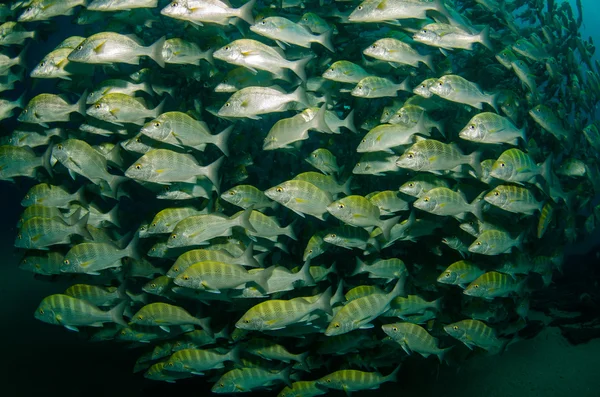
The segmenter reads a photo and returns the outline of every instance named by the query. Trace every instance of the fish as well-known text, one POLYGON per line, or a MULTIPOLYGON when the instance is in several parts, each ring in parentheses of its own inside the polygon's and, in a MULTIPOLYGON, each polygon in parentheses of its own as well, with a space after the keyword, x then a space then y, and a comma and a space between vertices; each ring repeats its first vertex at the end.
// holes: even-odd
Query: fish
POLYGON ((487 26, 477 34, 473 34, 459 27, 441 23, 427 24, 419 31, 413 35, 413 39, 418 42, 432 46, 442 48, 447 50, 458 49, 473 50, 474 43, 479 43, 493 51, 493 45, 490 40, 489 34, 490 28, 487 26))
POLYGON ((294 91, 288 94, 280 88, 258 87, 246 87, 234 93, 218 112, 218 116, 223 117, 233 117, 240 118, 261 119, 260 115, 276 112, 282 112, 288 110, 293 102, 308 106, 308 101, 304 88, 300 86, 294 91))
POLYGON ((161 328, 164 332, 170 332, 170 326, 197 325, 209 334, 213 332, 208 327, 208 320, 195 318, 184 309, 180 307, 161 302, 157 302, 148 304, 139 309, 131 318, 131 324, 146 326, 152 326, 161 328))
POLYGON ((332 52, 336 52, 332 42, 332 29, 318 35, 315 35, 303 26, 288 19, 281 17, 273 16, 264 18, 249 27, 252 32, 276 41, 279 45, 285 49, 285 46, 292 44, 307 48, 310 48, 310 43, 317 43, 323 46, 332 52))
POLYGON ((544 203, 543 201, 538 201, 530 190, 524 187, 515 185, 499 185, 493 189, 484 196, 485 201, 506 211, 519 214, 520 213, 531 215, 536 211, 542 211, 544 203))
POLYGON ((57 16, 68 15, 73 15, 75 7, 82 5, 82 6, 86 6, 86 0, 66 0, 62 1, 48 0, 33 0, 25 10, 18 16, 17 21, 22 22, 45 21, 57 16))
POLYGON ((437 339, 432 336, 422 327, 418 325, 409 323, 395 323, 382 326, 383 331, 395 341, 399 343, 403 349, 409 354, 414 351, 426 358, 433 354, 437 356, 442 363, 445 355, 452 347, 444 349, 439 348, 438 345, 437 339))
POLYGON ((85 105, 86 94, 82 95, 77 103, 71 104, 61 96, 53 94, 40 94, 29 101, 18 118, 18 121, 26 123, 38 124, 48 129, 48 123, 53 122, 68 122, 70 118, 70 114, 75 112, 85 116, 86 112, 85 105))
POLYGON ((127 247, 120 249, 109 243, 84 243, 76 245, 69 250, 65 256, 60 271, 66 273, 82 273, 95 275, 99 275, 101 270, 121 266, 121 259, 125 257, 130 257, 134 259, 139 259, 140 257, 137 246, 138 242, 137 238, 133 238, 127 247))
POLYGON ((440 283, 454 285, 458 285, 464 289, 469 284, 485 273, 485 271, 481 269, 476 265, 469 261, 465 260, 461 260, 453 263, 444 270, 436 280, 440 283))
POLYGON ((469 105, 480 110, 484 109, 482 103, 487 103, 497 111, 498 94, 485 94, 476 84, 465 79, 457 75, 444 75, 428 89, 433 93, 440 97, 450 101, 469 105))
POLYGON ((212 0, 205 2, 199 2, 195 0, 174 0, 160 11, 161 15, 189 22, 202 27, 204 23, 214 23, 220 25, 226 25, 234 23, 236 18, 242 19, 250 24, 254 23, 252 12, 256 0, 251 0, 247 2, 239 8, 235 9, 230 7, 227 2, 219 0, 212 0))
POLYGON ((514 293, 519 293, 525 288, 526 279, 516 280, 509 275, 493 271, 485 273, 469 284, 463 292, 464 294, 476 297, 480 297, 486 299, 492 299, 496 297, 502 297, 514 293))
POLYGON ((461 192, 456 192, 445 187, 437 187, 429 191, 413 203, 414 207, 437 215, 446 216, 460 216, 466 212, 470 212, 479 219, 483 218, 482 207, 483 201, 477 198, 470 205, 461 192))
POLYGON ((408 44, 393 38, 386 38, 378 40, 363 51, 363 54, 383 61, 409 65, 417 68, 419 63, 424 63, 430 70, 435 70, 433 63, 433 57, 430 55, 422 55, 408 44))
POLYGON ((196 375, 203 375, 203 372, 217 368, 225 368, 223 363, 230 361, 240 363, 239 354, 240 349, 237 347, 224 354, 219 354, 217 351, 196 349, 192 348, 179 350, 171 354, 165 364, 166 371, 181 372, 187 372, 196 375))
POLYGON ((266 269, 256 273, 250 273, 243 267, 239 265, 213 261, 209 261, 198 262, 192 265, 183 271, 174 279, 174 283, 180 286, 190 288, 203 290, 214 293, 220 293, 224 289, 231 289, 247 283, 252 282, 260 286, 264 291, 268 291, 267 281, 273 272, 273 268, 266 269))
POLYGON ((325 215, 328 214, 327 208, 333 201, 331 194, 306 181, 298 180, 290 180, 268 189, 264 193, 268 198, 277 202, 293 211, 303 217, 307 214, 312 216, 320 220, 324 220, 325 215))
POLYGON ((328 326, 325 332, 325 336, 332 336, 339 335, 350 332, 357 329, 368 329, 374 327, 372 321, 389 309, 391 301, 396 297, 404 294, 404 284, 405 278, 401 278, 396 283, 393 289, 388 293, 381 293, 368 295, 364 297, 353 300, 342 307, 335 315, 328 326))
POLYGON ((483 322, 478 320, 467 319, 455 323, 449 324, 444 326, 444 330, 451 336, 457 339, 466 345, 471 350, 475 347, 479 347, 491 353, 499 353, 505 349, 509 341, 498 338, 494 329, 483 322))
POLYGON ((383 376, 379 373, 367 372, 350 369, 336 371, 317 380, 317 385, 329 389, 344 390, 347 394, 354 391, 367 390, 377 388, 383 383, 395 381, 400 368, 399 366, 387 376, 383 376))
POLYGON ((430 139, 426 139, 417 142, 407 149, 396 161, 396 166, 409 169, 416 171, 424 171, 433 172, 453 169, 462 164, 469 164, 475 171, 478 176, 481 172, 479 160, 481 153, 477 151, 465 156, 458 147, 453 144, 446 144, 436 140, 430 139))
POLYGON ((408 19, 410 18, 423 19, 427 18, 427 11, 434 10, 448 16, 448 12, 442 1, 436 0, 432 1, 410 0, 387 0, 382 2, 381 0, 366 0, 356 7, 348 17, 349 21, 354 23, 363 22, 376 22, 393 21, 399 19, 408 19))
POLYGON ((227 372, 218 379, 211 389, 213 393, 249 392, 254 389, 259 388, 276 383, 282 382, 288 385, 291 385, 290 377, 291 367, 288 367, 277 372, 273 372, 259 367, 250 368, 242 367, 244 368, 234 369, 227 372))
POLYGON ((527 142, 526 133, 526 128, 519 129, 508 119, 494 113, 486 112, 477 114, 469 122, 459 133, 459 137, 466 140, 474 142, 495 144, 506 143, 518 145, 519 137, 523 142, 527 142))
POLYGON ((127 325, 122 316, 126 306, 125 300, 108 311, 103 311, 96 306, 84 300, 75 298, 68 295, 60 294, 55 294, 46 297, 40 303, 34 314, 35 318, 46 323, 56 325, 60 325, 72 331, 79 332, 78 327, 83 326, 101 327, 103 323, 112 322, 126 327, 127 325))

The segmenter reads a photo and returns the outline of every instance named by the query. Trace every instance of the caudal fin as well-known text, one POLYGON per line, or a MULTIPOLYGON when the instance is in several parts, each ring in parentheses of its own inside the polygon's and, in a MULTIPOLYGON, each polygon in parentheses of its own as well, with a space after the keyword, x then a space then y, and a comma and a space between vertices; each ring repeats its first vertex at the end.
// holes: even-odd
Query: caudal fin
POLYGON ((257 233, 257 231, 251 223, 250 221, 250 217, 252 213, 253 209, 253 206, 251 206, 238 215, 236 219, 237 221, 237 225, 244 228, 245 229, 252 232, 257 233))
POLYGON ((469 160, 468 164, 473 168, 477 177, 481 177, 482 173, 481 162, 481 152, 477 151, 475 151, 469 155, 469 160))
POLYGON ((313 305, 313 309, 316 310, 321 310, 327 313, 328 314, 333 315, 333 313, 330 301, 331 301, 332 293, 332 289, 330 285, 326 290, 313 305))
POLYGON ((149 57, 153 59, 157 64, 163 68, 165 67, 165 62, 162 53, 166 37, 164 36, 159 39, 153 44, 152 45, 151 44, 149 57))
POLYGON ((221 151, 224 155, 228 157, 229 155, 228 141, 230 136, 233 131, 234 125, 231 125, 225 129, 218 134, 215 138, 215 142, 214 143, 221 151))
POLYGON ((396 225, 400 219, 401 217, 402 216, 397 216, 390 219, 383 221, 382 225, 381 226, 382 233, 385 239, 385 240, 389 240, 392 227, 396 225))
POLYGON ((268 285, 268 281, 272 274, 276 266, 274 265, 257 273, 256 272, 256 276, 253 281, 267 294, 269 290, 268 285))
POLYGON ((479 39, 479 42, 491 51, 494 52, 494 48, 489 36, 490 28, 488 24, 478 35, 479 39))
POLYGON ((220 191, 220 184, 219 171, 225 159, 225 156, 222 156, 214 162, 209 165, 205 168, 205 175, 211 182, 215 188, 218 194, 220 191))
POLYGON ((123 319, 123 314, 125 310, 128 305, 128 301, 121 301, 121 302, 111 309, 108 313, 111 319, 111 321, 124 327, 128 327, 128 326, 127 322, 123 319))
POLYGON ((294 101, 295 101, 307 107, 311 107, 306 91, 306 89, 301 85, 302 86, 298 86, 296 90, 291 94, 294 101))
POLYGON ((318 38, 318 42, 330 51, 335 53, 335 49, 332 41, 333 29, 331 29, 321 34, 318 38))
POLYGON ((307 77, 305 69, 309 61, 313 60, 313 55, 306 57, 296 61, 292 62, 290 69, 304 82, 307 80, 307 77))
POLYGON ((302 267, 298 272, 301 277, 304 286, 312 286, 316 284, 315 281, 310 272, 310 259, 306 261, 305 262, 302 267))
POLYGON ((261 267, 260 263, 255 259, 253 255, 254 248, 254 244, 252 241, 247 247, 244 252, 241 256, 241 264, 244 266, 258 268, 256 267, 261 267))
POLYGON ((435 67, 433 63, 433 55, 426 55, 428 56, 424 56, 422 62, 426 65, 427 65, 430 70, 434 72, 435 72, 435 67))
POLYGON ((75 223, 74 227, 75 229, 75 233, 91 241, 93 240, 93 238, 87 229, 87 224, 89 217, 89 213, 88 211, 81 219, 75 223))
POLYGON ((237 12, 237 16, 251 25, 255 24, 254 23, 254 18, 252 12, 254 5, 256 2, 256 0, 250 0, 245 4, 241 7, 236 10, 237 12))
POLYGON ((359 133, 354 123, 354 114, 355 110, 353 108, 348 115, 343 121, 343 123, 344 124, 340 125, 348 129, 355 134, 359 133))

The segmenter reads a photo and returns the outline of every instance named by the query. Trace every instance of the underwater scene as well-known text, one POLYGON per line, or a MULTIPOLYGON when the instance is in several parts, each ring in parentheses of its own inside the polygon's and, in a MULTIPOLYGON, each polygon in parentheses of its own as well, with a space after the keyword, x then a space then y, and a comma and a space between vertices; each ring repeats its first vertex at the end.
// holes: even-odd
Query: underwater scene
POLYGON ((343 396, 471 397, 600 396, 600 111, 600 63, 594 43, 600 38, 600 4, 593 0, 17 0, 0 2, 0 185, 3 201, 0 292, 3 303, 2 336, 6 347, 3 396, 155 396, 237 394, 280 397, 343 396))

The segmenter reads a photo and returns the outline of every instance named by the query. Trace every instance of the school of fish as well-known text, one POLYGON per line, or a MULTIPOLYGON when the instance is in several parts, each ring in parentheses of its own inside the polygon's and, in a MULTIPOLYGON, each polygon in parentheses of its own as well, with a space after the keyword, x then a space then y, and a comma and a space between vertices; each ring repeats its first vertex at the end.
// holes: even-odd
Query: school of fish
POLYGON ((600 218, 596 197, 600 192, 600 123, 593 118, 600 98, 600 68, 592 40, 581 37, 582 7, 546 0, 152 0, 17 0, 0 5, 0 117, 3 126, 0 149, 0 180, 31 186, 23 199, 15 246, 24 252, 20 267, 44 280, 68 279, 73 285, 43 299, 33 313, 40 321, 87 334, 91 342, 127 344, 140 352, 132 370, 152 380, 169 382, 204 376, 215 394, 269 390, 281 396, 318 396, 340 389, 349 394, 395 381, 406 357, 413 353, 455 366, 470 349, 477 354, 499 354, 519 338, 519 331, 528 326, 529 294, 550 284, 564 263, 564 247, 595 231, 600 218))

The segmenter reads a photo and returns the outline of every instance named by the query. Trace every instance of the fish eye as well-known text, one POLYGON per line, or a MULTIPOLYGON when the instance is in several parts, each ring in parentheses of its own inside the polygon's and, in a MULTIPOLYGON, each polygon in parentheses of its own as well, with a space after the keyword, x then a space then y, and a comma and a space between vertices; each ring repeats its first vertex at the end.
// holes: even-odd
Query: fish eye
POLYGON ((473 285, 474 288, 478 289, 479 288, 479 284, 477 284, 473 285))
MULTIPOLYGON (((326 381, 327 383, 331 383, 331 379, 328 378, 326 381)), ((339 326, 338 324, 337 326, 339 326)))
POLYGON ((442 81, 441 83, 440 81, 438 84, 439 87, 442 87, 443 85, 442 81))
POLYGON ((230 48, 229 46, 225 46, 224 49, 225 50, 227 51, 231 49, 230 48))
POLYGON ((40 308, 39 310, 39 314, 43 315, 44 314, 44 310, 40 308))
POLYGON ((375 44, 372 44, 371 48, 377 48, 377 44, 373 43, 375 44))
POLYGON ((141 142, 141 139, 142 138, 138 137, 134 140, 139 143, 141 142))
POLYGON ((392 329, 395 333, 396 331, 397 333, 398 329, 397 327, 393 327, 392 329))
POLYGON ((189 276, 187 275, 183 275, 182 278, 187 281, 188 279, 189 281, 189 276))
POLYGON ((17 237, 17 239, 21 240, 22 239, 22 235, 20 234, 18 234, 17 237))
POLYGON ((59 150, 62 150, 63 149, 63 145, 61 144, 59 144, 55 147, 59 150))
POLYGON ((312 157, 317 158, 317 154, 316 153, 312 155, 314 156, 312 157))
POLYGON ((357 87, 359 90, 362 89, 362 85, 358 85, 357 87))
POLYGON ((341 204, 338 204, 338 208, 340 209, 344 209, 345 207, 345 205, 343 203, 339 203, 341 204))
POLYGON ((154 125, 156 127, 160 127, 160 122, 155 122, 154 125))
POLYGON ((423 28, 422 33, 426 34, 428 32, 426 31, 428 30, 424 29, 423 28))
POLYGON ((261 21, 261 25, 266 25, 266 23, 263 19, 263 21, 261 21))
MULTIPOLYGON (((480 246, 483 244, 479 241, 475 243, 477 244, 476 245, 480 246)), ((477 284, 476 287, 478 287, 477 284)))
POLYGON ((174 272, 179 272, 179 268, 177 267, 173 267, 171 270, 174 272))
POLYGON ((219 385, 222 389, 225 385, 224 383, 220 383, 219 385))
MULTIPOLYGON (((362 4, 361 6, 360 4, 357 8, 357 10, 361 11, 363 8, 362 4)), ((330 381, 329 379, 328 381, 330 381)))
POLYGON ((96 105, 95 103, 95 108, 98 109, 100 109, 101 105, 97 103, 96 105))
POLYGON ((406 156, 410 159, 413 159, 414 158, 414 154, 410 153, 406 156))
POLYGON ((494 194, 494 196, 499 196, 499 192, 497 191, 495 191, 494 194))
POLYGON ((142 168, 142 165, 138 163, 138 164, 135 165, 135 167, 138 171, 139 170, 142 168))
POLYGON ((367 141, 368 140, 364 139, 363 138, 362 143, 366 143, 367 141))
POLYGON ((28 109, 25 109, 24 108, 23 113, 27 113, 28 111, 28 109))
POLYGON ((334 68, 332 66, 329 70, 330 72, 334 72, 334 68))
POLYGON ((80 51, 84 48, 82 47, 84 46, 80 45, 75 49, 80 51))
POLYGON ((338 323, 337 323, 335 324, 334 325, 335 328, 339 328, 342 326, 338 323))
POLYGON ((157 251, 156 250, 155 246, 154 248, 153 246, 150 251, 153 252, 157 251))
POLYGON ((66 258, 63 262, 64 265, 69 265, 70 263, 71 262, 67 259, 66 258))
POLYGON ((230 103, 228 102, 224 104, 226 105, 224 106, 229 107, 230 105, 230 103))
POLYGON ((507 166, 506 165, 504 162, 500 162, 500 166, 503 167, 507 166))
POLYGON ((338 236, 335 234, 330 234, 331 239, 332 238, 336 238, 338 236))
POLYGON ((43 61, 42 61, 39 66, 42 67, 46 66, 45 65, 45 62, 43 61))
POLYGON ((450 271, 449 273, 448 271, 445 275, 446 278, 449 278, 451 275, 450 271))
POLYGON ((172 234, 171 237, 171 239, 176 239, 177 238, 177 234, 172 234))
POLYGON ((128 333, 124 330, 122 330, 120 334, 124 336, 128 333))
POLYGON ((452 330, 456 330, 455 331, 459 329, 459 327, 455 325, 456 326, 451 327, 454 329, 452 330))
POLYGON ((142 315, 138 315, 137 318, 138 320, 142 320, 143 318, 143 316, 142 315))
POLYGON ((283 188, 279 187, 278 188, 277 186, 276 191, 279 193, 283 192, 283 188))
POLYGON ((158 286, 154 283, 151 283, 150 286, 151 288, 155 288, 158 286))
POLYGON ((429 202, 430 200, 430 198, 428 197, 424 197, 423 200, 425 202, 429 202))
POLYGON ((250 321, 249 319, 245 319, 244 322, 245 323, 247 324, 251 322, 250 321))
POLYGON ((167 365, 168 366, 172 367, 174 364, 172 362, 168 362, 167 365))
POLYGON ((313 253, 313 250, 312 249, 307 252, 311 254, 313 253))
POLYGON ((470 130, 473 130, 477 127, 473 124, 472 124, 468 127, 470 130))
POLYGON ((178 3, 177 2, 173 2, 172 4, 171 2, 171 7, 177 7, 178 5, 178 3))
POLYGON ((414 182, 413 184, 412 182, 408 184, 408 187, 412 187, 410 188, 414 187, 414 182))
POLYGON ((156 227, 157 225, 157 223, 155 222, 151 224, 153 225, 151 226, 156 227))
POLYGON ((233 191, 229 191, 229 195, 231 196, 235 195, 235 192, 233 191))

